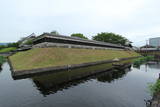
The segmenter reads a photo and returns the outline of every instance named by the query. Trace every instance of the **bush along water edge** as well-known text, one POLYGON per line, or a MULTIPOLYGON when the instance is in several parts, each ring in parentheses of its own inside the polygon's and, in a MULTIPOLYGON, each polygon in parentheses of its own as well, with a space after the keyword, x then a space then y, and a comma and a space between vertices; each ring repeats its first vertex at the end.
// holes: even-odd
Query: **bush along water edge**
POLYGON ((144 63, 148 61, 150 61, 154 59, 154 57, 152 56, 144 56, 146 57, 141 57, 135 60, 134 59, 133 65, 135 66, 139 66, 144 63))

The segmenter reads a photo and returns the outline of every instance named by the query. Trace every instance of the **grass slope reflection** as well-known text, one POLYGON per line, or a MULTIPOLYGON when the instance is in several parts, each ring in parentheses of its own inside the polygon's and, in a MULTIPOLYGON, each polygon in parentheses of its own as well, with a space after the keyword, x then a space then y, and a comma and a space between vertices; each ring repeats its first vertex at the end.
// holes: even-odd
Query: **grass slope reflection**
POLYGON ((105 71, 110 67, 111 67, 111 64, 106 65, 105 63, 104 65, 91 67, 86 69, 87 68, 83 68, 70 71, 66 72, 60 72, 58 73, 45 75, 41 76, 33 77, 32 79, 37 88, 40 92, 42 94, 45 96, 51 94, 55 93, 60 90, 66 89, 70 87, 75 86, 79 84, 83 83, 90 79, 97 79, 98 81, 105 82, 110 82, 115 80, 116 79, 122 78, 129 70, 130 72, 131 64, 127 64, 126 68, 122 69, 124 70, 119 70, 113 69, 109 71, 105 71))

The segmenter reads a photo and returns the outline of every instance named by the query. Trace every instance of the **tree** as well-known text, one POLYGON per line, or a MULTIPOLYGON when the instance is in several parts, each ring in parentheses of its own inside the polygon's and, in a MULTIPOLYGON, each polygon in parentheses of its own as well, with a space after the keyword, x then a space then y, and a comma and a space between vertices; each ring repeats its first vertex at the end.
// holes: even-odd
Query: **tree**
POLYGON ((89 39, 82 34, 80 33, 75 33, 70 35, 72 36, 70 37, 77 37, 85 39, 89 39))
POLYGON ((59 33, 55 30, 51 32, 50 33, 50 34, 57 35, 59 35, 59 33))
POLYGON ((111 43, 117 44, 126 45, 126 44, 129 40, 127 38, 120 36, 122 35, 112 33, 104 32, 100 33, 99 33, 95 36, 93 36, 93 40, 101 41, 111 43))
POLYGON ((20 42, 13 42, 15 43, 10 43, 6 46, 9 47, 17 47, 18 49, 19 43, 20 42))
POLYGON ((33 44, 33 40, 28 40, 23 44, 28 45, 32 45, 33 44))
POLYGON ((8 46, 2 45, 0 45, 0 49, 6 48, 8 46))

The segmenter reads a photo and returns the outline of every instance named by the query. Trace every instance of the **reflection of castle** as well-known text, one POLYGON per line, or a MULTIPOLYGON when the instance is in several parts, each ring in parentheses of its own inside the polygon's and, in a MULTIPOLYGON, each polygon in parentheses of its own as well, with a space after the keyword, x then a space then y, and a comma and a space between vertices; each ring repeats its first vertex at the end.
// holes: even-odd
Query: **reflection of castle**
POLYGON ((97 77, 97 80, 103 82, 109 82, 110 83, 115 80, 123 77, 130 71, 131 67, 131 66, 131 65, 127 67, 129 68, 126 68, 120 71, 114 70, 110 72, 106 72, 101 74, 97 77))
POLYGON ((70 81, 58 84, 56 84, 52 82, 47 83, 43 83, 37 80, 33 80, 33 81, 37 88, 40 92, 42 94, 45 96, 47 95, 56 93, 58 91, 69 88, 69 87, 79 85, 77 84, 85 83, 83 82, 87 81, 87 79, 81 79, 83 80, 78 80, 70 81))
POLYGON ((105 72, 106 67, 107 66, 102 67, 101 71, 93 70, 96 68, 100 68, 99 69, 101 68, 96 66, 95 68, 92 67, 87 68, 87 70, 84 68, 77 69, 72 71, 61 72, 54 74, 45 75, 37 77, 33 77, 32 79, 34 83, 37 88, 44 96, 47 95, 52 94, 60 90, 66 89, 72 86, 75 86, 82 83, 87 81, 89 79, 97 78, 98 81, 106 82, 110 82, 115 80, 116 79, 121 78, 130 70, 131 66, 130 65, 128 66, 124 70, 118 71, 112 70, 105 72), (97 74, 94 73, 98 72, 97 74), (101 72, 102 73, 98 73, 99 72, 101 72), (105 69, 103 68, 105 67, 105 69))

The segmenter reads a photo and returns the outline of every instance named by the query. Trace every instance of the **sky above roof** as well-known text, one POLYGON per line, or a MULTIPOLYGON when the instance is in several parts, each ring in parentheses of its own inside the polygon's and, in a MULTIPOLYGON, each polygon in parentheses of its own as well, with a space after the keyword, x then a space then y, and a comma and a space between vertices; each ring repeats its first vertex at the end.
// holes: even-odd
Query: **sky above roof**
POLYGON ((0 0, 0 30, 0 42, 14 42, 18 40, 22 37, 27 36, 34 32, 37 36, 45 32, 50 32, 56 29, 60 34, 65 35, 69 35, 73 33, 82 33, 86 36, 91 39, 95 34, 102 32, 113 32, 117 34, 121 34, 133 42, 134 45, 139 46, 144 45, 147 39, 154 37, 160 37, 160 0, 0 0))

